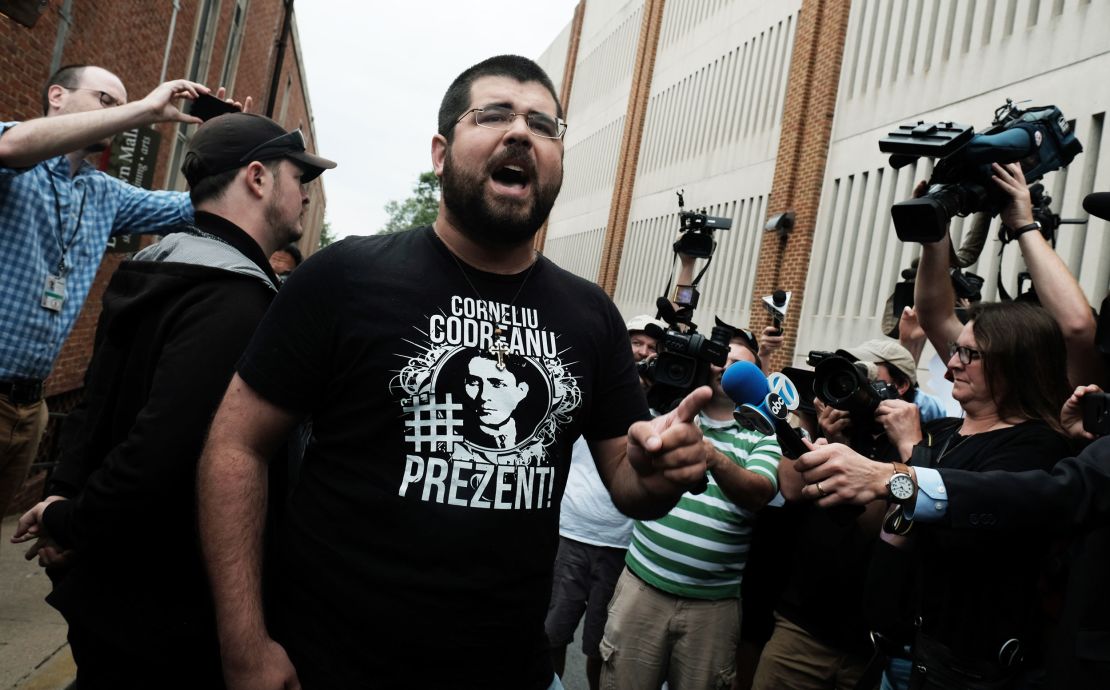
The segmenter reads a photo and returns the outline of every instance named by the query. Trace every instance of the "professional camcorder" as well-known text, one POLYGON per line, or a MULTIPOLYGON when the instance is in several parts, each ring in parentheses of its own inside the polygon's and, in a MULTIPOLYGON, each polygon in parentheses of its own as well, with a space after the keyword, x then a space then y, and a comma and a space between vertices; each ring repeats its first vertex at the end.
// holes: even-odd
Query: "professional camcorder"
POLYGON ((717 320, 709 338, 696 330, 696 325, 683 319, 663 297, 658 300, 659 316, 669 325, 665 331, 660 331, 657 326, 649 326, 649 334, 657 338, 657 357, 637 364, 640 375, 652 383, 646 396, 651 407, 660 412, 668 411, 677 406, 685 396, 698 387, 708 384, 710 375, 710 363, 722 367, 726 364, 729 351, 729 342, 734 333, 733 328, 717 320))
MULTIPOLYGON (((708 262, 690 285, 677 285, 674 294, 674 305, 665 296, 657 299, 657 317, 668 323, 665 331, 649 325, 648 333, 657 339, 657 357, 637 365, 640 375, 652 384, 647 394, 649 405, 660 413, 671 410, 691 391, 709 382, 710 364, 723 367, 727 361, 730 340, 736 329, 717 319, 709 337, 699 332, 692 319, 699 296, 696 286, 708 266, 708 262)), ((681 237, 673 245, 676 260, 679 253, 710 260, 716 247, 712 231, 731 228, 731 219, 684 211, 683 192, 678 192, 681 237)), ((669 292, 670 279, 664 292, 669 292)))
POLYGON ((874 420, 874 414, 881 401, 899 399, 897 387, 877 379, 875 365, 867 362, 854 362, 838 354, 822 351, 810 351, 806 363, 815 367, 814 392, 820 400, 831 407, 848 412, 852 423, 851 447, 868 456, 874 449, 877 426, 874 420))
POLYGON ((1020 108, 1007 98, 1006 104, 996 109, 993 124, 986 130, 976 135, 971 126, 947 122, 904 125, 879 141, 880 151, 891 154, 890 164, 897 169, 913 162, 921 156, 937 158, 925 196, 893 204, 891 213, 899 240, 907 242, 936 242, 945 236, 949 220, 956 215, 964 216, 977 212, 995 215, 1008 203, 1009 197, 991 181, 991 163, 1020 162, 1027 182, 1032 183, 1048 173, 1067 166, 1083 149, 1061 111, 1055 106, 1020 108))
POLYGON ((673 248, 676 253, 685 254, 692 257, 709 259, 713 254, 716 247, 716 242, 713 237, 714 230, 730 230, 732 222, 730 218, 711 216, 703 212, 683 211, 684 203, 683 192, 679 191, 678 198, 681 237, 674 243, 673 248))

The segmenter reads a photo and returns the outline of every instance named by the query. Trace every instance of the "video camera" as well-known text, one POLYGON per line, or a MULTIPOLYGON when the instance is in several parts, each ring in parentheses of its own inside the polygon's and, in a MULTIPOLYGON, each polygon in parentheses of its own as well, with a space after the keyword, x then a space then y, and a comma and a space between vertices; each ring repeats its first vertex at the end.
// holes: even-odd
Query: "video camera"
POLYGON ((892 154, 889 163, 897 170, 922 156, 937 158, 929 184, 929 190, 924 196, 896 203, 890 209, 899 240, 906 242, 935 242, 946 236, 948 220, 957 215, 965 216, 977 212, 996 214, 1008 203, 1009 197, 991 181, 991 163, 1020 162, 1027 182, 1032 183, 1048 173, 1067 166, 1083 148, 1061 111, 1055 105, 1020 109, 1009 99, 995 111, 993 125, 977 135, 971 126, 947 122, 904 125, 879 141, 880 152, 892 154))
POLYGON ((679 209, 680 229, 681 235, 678 240, 674 243, 673 248, 676 254, 685 254, 692 257, 710 259, 716 249, 716 243, 713 237, 713 232, 717 230, 727 230, 731 229, 732 222, 730 218, 711 216, 703 212, 684 211, 684 202, 683 191, 677 192, 679 209))
POLYGON ((696 330, 696 325, 681 318, 665 298, 657 300, 658 314, 669 326, 664 332, 651 325, 648 334, 657 338, 657 357, 637 364, 639 374, 652 384, 647 394, 649 405, 661 413, 673 409, 693 390, 708 383, 710 379, 710 364, 722 367, 726 364, 729 351, 729 342, 734 332, 733 328, 717 320, 709 338, 696 330))
MULTIPOLYGON (((710 382, 710 364, 722 367, 727 363, 729 343, 735 329, 717 319, 709 337, 697 331, 693 316, 699 297, 696 287, 708 264, 689 285, 677 285, 673 304, 665 296, 657 299, 657 317, 668 323, 665 331, 650 325, 648 333, 657 339, 657 357, 637 364, 639 374, 652 384, 647 394, 649 406, 662 413, 671 410, 691 391, 710 382)), ((684 199, 681 190, 678 194, 681 237, 672 245, 676 258, 680 253, 711 260, 717 243, 712 239, 714 230, 731 228, 731 219, 683 211, 684 199)), ((668 278, 666 293, 671 285, 668 278)))
POLYGON ((815 368, 814 392, 826 405, 849 413, 852 424, 851 447, 865 455, 871 455, 875 447, 876 426, 874 414, 881 401, 899 399, 898 389, 890 383, 878 380, 875 365, 867 362, 853 362, 845 357, 825 351, 810 351, 806 363, 815 368))

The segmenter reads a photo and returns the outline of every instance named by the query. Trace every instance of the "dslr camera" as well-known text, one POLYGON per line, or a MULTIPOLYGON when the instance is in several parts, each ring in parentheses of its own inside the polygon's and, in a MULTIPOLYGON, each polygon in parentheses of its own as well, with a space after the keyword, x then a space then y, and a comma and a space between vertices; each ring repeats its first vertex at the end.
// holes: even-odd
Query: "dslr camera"
POLYGON ((988 129, 976 134, 971 126, 945 122, 902 125, 879 142, 880 151, 891 154, 890 163, 896 170, 923 156, 938 159, 933 169, 928 191, 924 196, 893 204, 891 212, 897 235, 903 242, 934 242, 944 238, 949 220, 956 215, 965 216, 977 212, 996 214, 1008 203, 1009 197, 991 181, 991 163, 1020 162, 1027 182, 1032 183, 1048 173, 1067 166, 1083 150, 1069 123, 1059 109, 1053 105, 1021 109, 1009 99, 995 111, 994 120, 988 129))
POLYGON ((891 384, 877 379, 874 365, 866 362, 855 362, 834 353, 822 351, 810 351, 806 362, 815 368, 814 394, 827 405, 849 413, 852 424, 851 446, 859 452, 869 456, 874 450, 878 428, 874 420, 874 413, 882 401, 899 399, 898 389, 891 384))

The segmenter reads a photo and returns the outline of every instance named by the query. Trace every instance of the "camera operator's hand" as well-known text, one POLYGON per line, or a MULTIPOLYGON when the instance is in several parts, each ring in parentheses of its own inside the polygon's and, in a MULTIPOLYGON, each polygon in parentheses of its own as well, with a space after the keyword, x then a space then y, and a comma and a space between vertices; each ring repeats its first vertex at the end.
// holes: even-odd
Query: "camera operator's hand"
POLYGON ((927 193, 929 186, 928 181, 922 180, 916 184, 912 193, 912 198, 919 198, 923 196, 927 193))
POLYGON ((886 497, 888 481, 893 470, 889 463, 872 461, 843 444, 838 443, 818 445, 806 443, 810 450, 795 461, 794 466, 806 483, 801 492, 803 498, 817 501, 818 505, 825 507, 846 503, 863 505, 886 497))
POLYGON ((781 349, 784 343, 785 337, 780 331, 773 326, 766 326, 762 331, 759 341, 758 355, 760 360, 767 364, 774 353, 781 349))
POLYGON ((708 462, 706 445, 702 443, 702 433, 695 420, 699 412, 712 398, 712 390, 707 386, 702 386, 692 392, 672 411, 648 421, 637 422, 630 427, 628 434, 628 460, 644 489, 652 495, 677 497, 689 489, 701 486, 705 480, 708 462))
POLYGON ((992 181, 1010 197, 1010 202, 1000 211, 1000 221, 1011 229, 1021 228, 1033 222, 1032 203, 1027 184, 1020 164, 1015 162, 1003 165, 992 163, 992 181))
POLYGON ((913 447, 922 441, 922 435, 919 409, 917 405, 903 400, 883 400, 875 411, 875 421, 881 424, 890 441, 897 447, 903 462, 907 461, 912 453, 913 447))
POLYGON ((1061 423, 1068 436, 1077 439, 1093 440, 1097 437, 1084 429, 1083 421, 1082 400, 1083 396, 1089 393, 1099 393, 1103 391, 1099 386, 1091 384, 1077 387, 1072 394, 1065 402, 1061 411, 1061 423))
POLYGON ((816 397, 813 404, 817 412, 818 423, 824 435, 830 442, 847 444, 849 440, 848 436, 851 429, 850 413, 829 406, 816 397))
POLYGON ((915 364, 919 362, 926 340, 925 330, 921 326, 914 308, 908 306, 904 307, 898 323, 899 343, 910 352, 915 364))

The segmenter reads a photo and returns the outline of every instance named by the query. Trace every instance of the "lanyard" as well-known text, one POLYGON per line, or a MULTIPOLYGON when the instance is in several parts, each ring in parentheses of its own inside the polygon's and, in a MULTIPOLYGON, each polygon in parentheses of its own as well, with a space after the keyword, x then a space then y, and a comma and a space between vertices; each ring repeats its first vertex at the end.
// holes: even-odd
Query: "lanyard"
POLYGON ((57 228, 55 235, 58 242, 61 254, 57 270, 59 277, 64 277, 67 271, 66 264, 66 257, 76 240, 83 214, 88 190, 86 185, 83 190, 78 214, 74 229, 68 240, 64 240, 64 227, 60 207, 59 195, 51 172, 47 170, 48 180, 52 189, 57 221, 57 228))

